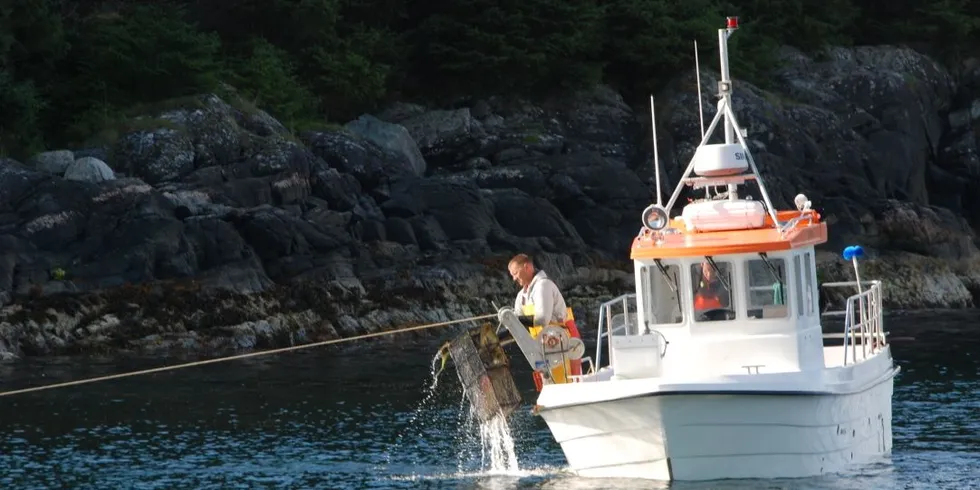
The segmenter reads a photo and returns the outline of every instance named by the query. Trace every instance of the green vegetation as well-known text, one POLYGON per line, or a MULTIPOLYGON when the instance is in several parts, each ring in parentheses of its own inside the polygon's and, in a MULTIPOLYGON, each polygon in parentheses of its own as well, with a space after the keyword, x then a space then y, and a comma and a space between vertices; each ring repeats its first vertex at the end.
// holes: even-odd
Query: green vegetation
POLYGON ((980 2, 969 0, 874 1, 868 0, 683 0, 291 0, 0 0, 0 155, 22 157, 43 149, 75 144, 117 130, 133 109, 167 99, 234 87, 246 106, 263 108, 292 128, 345 120, 393 99, 440 99, 496 93, 534 96, 606 82, 629 94, 641 95, 664 85, 678 69, 689 69, 693 62, 692 39, 703 46, 702 63, 711 63, 716 41, 715 29, 723 25, 725 15, 738 14, 747 28, 733 39, 736 76, 763 83, 774 64, 776 47, 784 43, 815 51, 829 44, 872 43, 911 43, 951 61, 975 51, 980 31, 980 2))

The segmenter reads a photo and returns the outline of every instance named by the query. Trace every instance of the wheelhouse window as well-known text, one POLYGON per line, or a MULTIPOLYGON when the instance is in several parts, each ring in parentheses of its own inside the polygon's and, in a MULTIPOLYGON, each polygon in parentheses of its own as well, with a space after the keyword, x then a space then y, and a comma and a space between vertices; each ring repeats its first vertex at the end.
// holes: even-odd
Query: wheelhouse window
POLYGON ((683 309, 680 300, 679 287, 680 283, 680 267, 675 264, 666 264, 658 260, 655 265, 647 267, 643 278, 646 283, 644 289, 647 293, 646 302, 646 318, 650 325, 656 324, 665 325, 682 323, 684 319, 683 309))
POLYGON ((747 314, 750 319, 784 318, 788 316, 788 289, 786 281, 786 265, 784 259, 774 259, 763 256, 758 259, 746 261, 747 307, 747 314))
POLYGON ((691 266, 692 292, 694 311, 696 321, 716 321, 731 320, 735 318, 735 314, 732 302, 732 290, 734 286, 732 279, 732 265, 728 262, 721 262, 708 258, 704 262, 696 263, 691 266))
POLYGON ((812 316, 815 312, 815 290, 813 282, 814 272, 814 265, 811 253, 807 252, 803 254, 794 256, 794 267, 795 271, 794 278, 797 284, 795 297, 797 304, 797 317, 812 316))
POLYGON ((807 316, 812 316, 815 312, 815 294, 813 280, 815 274, 814 269, 814 264, 811 252, 806 252, 803 256, 803 283, 802 285, 804 293, 804 311, 807 316))
POLYGON ((805 315, 805 311, 803 291, 805 283, 805 278, 808 277, 803 272, 801 259, 801 255, 794 255, 794 278, 796 286, 795 287, 796 295, 795 293, 797 317, 801 317, 805 315))

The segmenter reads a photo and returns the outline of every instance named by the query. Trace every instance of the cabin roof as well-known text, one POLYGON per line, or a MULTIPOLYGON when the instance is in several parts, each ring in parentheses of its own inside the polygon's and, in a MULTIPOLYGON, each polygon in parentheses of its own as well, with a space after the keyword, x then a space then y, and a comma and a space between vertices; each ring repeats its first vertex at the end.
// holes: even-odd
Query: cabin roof
POLYGON ((812 221, 802 220, 782 235, 773 224, 772 219, 768 215, 762 228, 721 231, 699 232, 687 231, 683 220, 679 218, 672 219, 670 227, 677 229, 679 233, 664 235, 662 243, 657 244, 657 234, 646 228, 634 239, 631 249, 631 259, 675 258, 778 251, 820 244, 827 241, 827 224, 821 221, 819 213, 812 210, 802 211, 789 210, 776 212, 779 221, 785 223, 802 215, 811 217, 812 221))

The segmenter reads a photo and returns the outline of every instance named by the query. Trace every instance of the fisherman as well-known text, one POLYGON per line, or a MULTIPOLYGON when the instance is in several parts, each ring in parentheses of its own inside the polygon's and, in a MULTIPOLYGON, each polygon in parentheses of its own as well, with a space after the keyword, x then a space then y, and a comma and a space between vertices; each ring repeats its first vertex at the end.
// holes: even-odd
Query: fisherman
MULTIPOLYGON (((514 280, 521 288, 515 299, 514 309, 524 325, 528 327, 532 338, 536 338, 543 327, 556 324, 565 327, 570 338, 581 338, 574 320, 571 316, 558 286, 544 272, 536 269, 530 257, 525 254, 518 254, 511 259, 508 265, 508 270, 514 280)), ((580 375, 582 371, 580 359, 570 360, 570 375, 580 375)), ((541 390, 541 374, 537 372, 533 374, 537 390, 541 390)))
POLYGON ((518 254, 512 258, 508 265, 508 269, 514 281, 520 285, 521 289, 516 296, 514 308, 518 315, 533 317, 532 325, 543 327, 552 324, 566 324, 567 312, 567 307, 559 288, 547 275, 543 270, 536 270, 530 257, 525 254, 518 254), (528 316, 524 313, 532 308, 534 312, 528 316))

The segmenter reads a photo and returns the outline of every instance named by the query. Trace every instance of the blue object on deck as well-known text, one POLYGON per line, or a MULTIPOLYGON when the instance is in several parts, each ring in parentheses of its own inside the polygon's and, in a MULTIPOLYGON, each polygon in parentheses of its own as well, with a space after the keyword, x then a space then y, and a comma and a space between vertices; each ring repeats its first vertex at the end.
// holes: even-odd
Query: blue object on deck
POLYGON ((863 248, 859 245, 855 245, 853 246, 849 246, 844 249, 842 255, 845 260, 851 260, 855 258, 859 258, 863 256, 864 252, 863 248))

